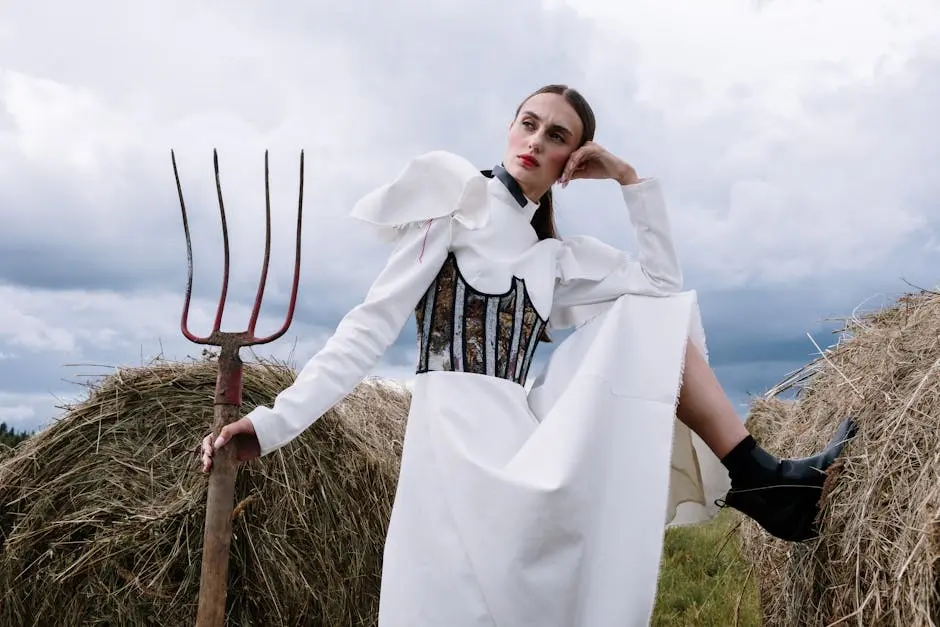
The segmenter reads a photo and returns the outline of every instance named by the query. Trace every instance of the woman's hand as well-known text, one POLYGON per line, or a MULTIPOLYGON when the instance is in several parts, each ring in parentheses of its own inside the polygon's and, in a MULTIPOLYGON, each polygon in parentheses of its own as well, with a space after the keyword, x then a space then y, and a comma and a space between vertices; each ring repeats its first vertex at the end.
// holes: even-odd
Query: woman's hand
POLYGON ((587 142, 584 146, 573 152, 569 158, 559 180, 564 188, 570 181, 576 179, 616 179, 620 185, 627 185, 639 182, 635 169, 623 160, 617 157, 595 142, 587 142))
POLYGON ((202 449, 203 472, 208 473, 211 467, 213 453, 230 442, 235 446, 235 457, 237 461, 242 462, 254 459, 260 456, 260 444, 258 440, 252 422, 247 418, 242 418, 224 427, 213 443, 211 434, 203 438, 202 449))

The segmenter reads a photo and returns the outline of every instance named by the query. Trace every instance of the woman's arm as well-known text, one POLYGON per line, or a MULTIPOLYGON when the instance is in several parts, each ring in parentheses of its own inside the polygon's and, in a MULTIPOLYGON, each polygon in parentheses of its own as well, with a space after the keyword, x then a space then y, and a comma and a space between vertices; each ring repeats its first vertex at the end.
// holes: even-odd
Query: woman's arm
POLYGON ((665 295, 681 291, 683 282, 682 271, 673 241, 668 214, 659 183, 655 178, 620 187, 637 237, 639 256, 635 261, 628 253, 612 247, 594 238, 582 236, 563 240, 559 258, 559 270, 554 303, 560 307, 584 304, 590 304, 616 298, 624 294, 665 295))
POLYGON ((614 300, 625 294, 665 296, 679 292, 683 285, 682 271, 674 244, 668 212, 660 184, 655 178, 639 179, 631 166, 596 144, 589 144, 572 155, 561 178, 562 185, 576 178, 610 178, 618 182, 636 234, 639 251, 638 259, 595 238, 585 236, 568 238, 563 241, 559 250, 551 327, 571 326, 578 317, 573 310, 614 300))
POLYGON ((371 225, 383 236, 396 243, 385 267, 373 283, 364 301, 346 315, 324 347, 306 363, 293 384, 278 395, 271 407, 258 407, 242 418, 224 427, 213 442, 211 434, 203 439, 203 472, 210 471, 214 451, 234 438, 236 460, 246 461, 276 450, 296 437, 351 391, 363 378, 395 340, 415 307, 438 273, 451 250, 453 227, 475 229, 485 224, 488 218, 486 179, 470 162, 452 153, 435 150, 413 159, 394 181, 369 193, 354 206, 351 216, 371 225))
POLYGON ((321 350, 306 363, 293 384, 277 395, 272 407, 258 407, 245 416, 251 421, 260 445, 261 455, 266 455, 292 440, 349 393, 368 373, 398 336, 413 310, 441 268, 449 251, 451 236, 451 218, 446 217, 411 225, 404 229, 384 268, 372 284, 363 302, 355 307, 342 319, 334 333, 321 350))

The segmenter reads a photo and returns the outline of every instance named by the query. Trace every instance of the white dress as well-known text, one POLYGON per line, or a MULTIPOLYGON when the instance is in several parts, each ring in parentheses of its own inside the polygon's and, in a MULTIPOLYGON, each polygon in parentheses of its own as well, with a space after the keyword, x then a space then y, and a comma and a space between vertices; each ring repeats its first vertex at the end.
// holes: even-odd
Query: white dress
POLYGON ((621 188, 639 243, 639 260, 589 237, 539 241, 529 221, 537 208, 504 176, 486 176, 466 160, 448 152, 431 152, 412 161, 396 180, 364 197, 352 211, 397 244, 363 302, 347 314, 323 349, 302 368, 295 383, 278 395, 272 408, 260 407, 249 413, 265 456, 290 441, 354 388, 395 340, 412 313, 416 314, 419 355, 397 491, 385 546, 379 620, 380 627, 622 627, 648 624, 654 604, 664 528, 681 502, 705 503, 701 477, 690 431, 674 417, 687 337, 706 352, 695 295, 681 289, 681 273, 659 184, 655 179, 621 188), (523 386, 541 330, 573 326, 577 329, 559 345, 528 394, 523 386))

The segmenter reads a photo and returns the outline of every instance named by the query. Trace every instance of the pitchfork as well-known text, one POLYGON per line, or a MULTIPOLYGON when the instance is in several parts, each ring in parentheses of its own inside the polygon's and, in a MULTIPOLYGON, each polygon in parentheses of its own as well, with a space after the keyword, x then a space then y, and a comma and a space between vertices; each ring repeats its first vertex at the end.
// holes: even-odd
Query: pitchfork
MULTIPOLYGON (((267 337, 256 337, 255 330, 266 282, 270 255, 271 221, 268 156, 265 151, 265 185, 266 219, 265 249, 260 280, 247 329, 240 332, 222 332, 220 328, 227 294, 229 273, 229 248, 228 231, 220 181, 217 151, 213 151, 214 172, 223 233, 224 263, 221 293, 211 334, 205 337, 195 336, 187 327, 193 280, 192 248, 186 209, 174 154, 171 149, 171 157, 180 203, 187 248, 188 278, 180 328, 186 338, 197 344, 219 346, 218 373, 215 391, 213 437, 226 425, 238 419, 242 398, 242 362, 238 353, 241 347, 269 343, 281 337, 290 326, 294 312, 299 284, 304 171, 304 153, 300 153, 300 189, 298 205, 295 260, 291 292, 286 318, 281 328, 267 337)), ((235 485, 236 462, 232 445, 215 453, 209 480, 205 522, 203 555, 196 626, 201 627, 221 627, 224 622, 235 485)))

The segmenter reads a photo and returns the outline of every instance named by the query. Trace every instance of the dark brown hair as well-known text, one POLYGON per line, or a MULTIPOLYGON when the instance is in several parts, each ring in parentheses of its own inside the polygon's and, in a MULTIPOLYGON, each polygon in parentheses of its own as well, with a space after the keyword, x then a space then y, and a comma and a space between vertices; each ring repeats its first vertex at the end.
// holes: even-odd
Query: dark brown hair
MULTIPOLYGON (((596 120, 592 109, 586 100, 578 91, 563 84, 551 84, 540 88, 526 97, 518 106, 515 115, 518 116, 526 101, 537 95, 547 93, 561 95, 575 111, 581 120, 583 128, 582 135, 577 147, 579 148, 589 141, 593 141, 596 128, 596 120)), ((532 218, 531 223, 540 240, 558 237, 555 221, 553 200, 551 187, 539 200, 539 207, 532 218)))
MULTIPOLYGON (((594 113, 588 102, 578 91, 563 84, 551 84, 540 88, 526 97, 518 106, 515 114, 517 118, 525 103, 534 96, 545 93, 561 95, 575 111, 581 120, 583 129, 577 148, 594 139, 596 128, 596 122, 594 113)), ((555 222, 553 198, 551 188, 539 199, 539 206, 532 218, 531 223, 538 236, 539 240, 558 238, 557 228, 555 222)), ((539 337, 539 342, 552 343, 552 338, 544 328, 539 337)))

